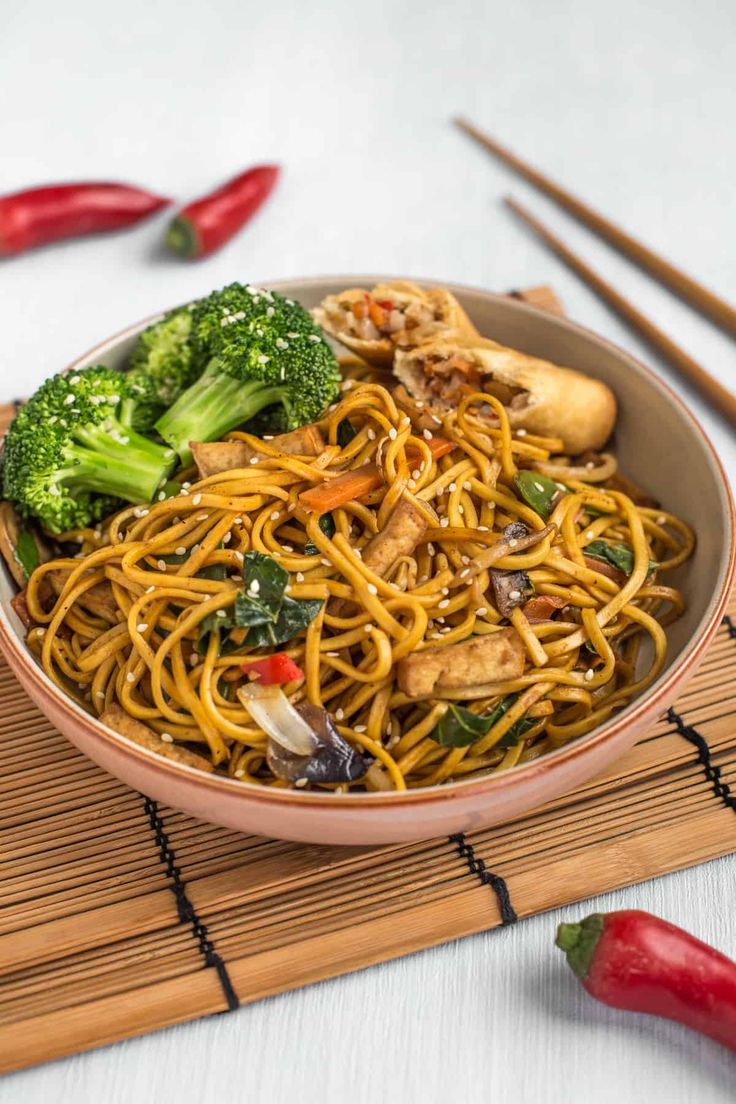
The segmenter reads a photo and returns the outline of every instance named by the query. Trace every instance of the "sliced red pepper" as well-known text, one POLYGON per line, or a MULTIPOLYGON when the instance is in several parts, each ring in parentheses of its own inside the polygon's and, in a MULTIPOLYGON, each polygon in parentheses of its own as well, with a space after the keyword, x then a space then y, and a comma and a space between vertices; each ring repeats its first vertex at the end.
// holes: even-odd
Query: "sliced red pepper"
POLYGON ((244 663, 242 668, 245 674, 257 681, 262 685, 282 685, 287 683, 305 679, 304 673, 292 659, 284 653, 277 653, 270 656, 244 663))
POLYGON ((525 616, 530 623, 537 623, 551 619, 554 612, 562 608, 567 604, 566 600, 557 596, 543 595, 539 595, 530 599, 523 607, 523 612, 525 616))
POLYGON ((132 225, 170 204, 171 200, 128 185, 111 182, 80 182, 32 188, 0 197, 0 256, 19 254, 30 248, 63 239, 118 229, 132 225))
POLYGON ((394 307, 393 301, 386 299, 380 299, 375 301, 378 305, 386 311, 390 312, 394 307))
POLYGON ((174 251, 188 258, 200 258, 215 252, 234 236, 256 212, 266 200, 275 186, 280 172, 280 167, 276 165, 258 165, 235 177, 213 192, 192 202, 182 209, 170 225, 166 238, 166 244, 174 251))

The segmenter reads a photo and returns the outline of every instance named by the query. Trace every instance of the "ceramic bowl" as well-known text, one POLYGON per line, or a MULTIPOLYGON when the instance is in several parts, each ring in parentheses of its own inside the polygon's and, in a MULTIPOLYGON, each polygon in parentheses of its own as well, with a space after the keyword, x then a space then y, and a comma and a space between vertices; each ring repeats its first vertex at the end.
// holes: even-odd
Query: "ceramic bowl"
MULTIPOLYGON (((629 748, 671 704, 695 670, 722 618, 734 572, 734 520, 729 486, 715 452, 698 423, 678 397, 648 369, 608 341, 568 321, 542 313, 521 302, 474 288, 451 286, 480 331, 506 344, 582 371, 607 382, 617 395, 620 411, 616 428, 615 448, 623 471, 692 525, 698 535, 694 559, 681 570, 677 583, 685 593, 686 613, 668 631, 669 646, 666 668, 652 687, 612 719, 584 737, 547 756, 499 775, 399 794, 316 794, 259 787, 212 775, 163 759, 106 728, 65 697, 37 666, 24 646, 22 629, 9 604, 15 588, 6 571, 0 579, 0 646, 27 693, 55 726, 89 758, 133 788, 204 820, 263 836, 322 844, 373 845, 420 839, 470 830, 515 818, 584 782, 629 748)), ((389 277, 350 276, 297 280, 270 285, 308 306, 346 286, 370 286, 389 277)), ((122 366, 139 332, 153 320, 148 319, 101 343, 69 367, 76 370, 94 362, 122 366)))

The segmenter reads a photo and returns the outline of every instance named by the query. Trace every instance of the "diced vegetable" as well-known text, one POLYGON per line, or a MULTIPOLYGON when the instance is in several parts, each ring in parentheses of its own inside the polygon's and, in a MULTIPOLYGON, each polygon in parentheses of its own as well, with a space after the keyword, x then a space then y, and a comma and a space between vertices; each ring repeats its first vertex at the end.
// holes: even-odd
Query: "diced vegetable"
POLYGON ((308 722, 300 715, 281 689, 276 685, 262 686, 255 682, 239 688, 238 695, 257 725, 270 737, 292 754, 309 758, 317 747, 318 737, 308 722))
POLYGON ((554 508, 561 495, 568 492, 562 490, 554 480, 538 472, 527 470, 521 470, 515 476, 513 482, 518 493, 525 502, 542 517, 546 520, 554 508))
MULTIPOLYGON (((330 539, 335 535, 336 529, 335 523, 331 513, 325 513, 319 516, 318 525, 322 532, 330 539)), ((309 538, 306 542, 303 550, 305 555, 318 555, 319 551, 315 544, 309 538)))
POLYGON ((357 435, 357 431, 349 419, 344 419, 338 424, 336 437, 337 441, 341 448, 345 448, 357 435))
POLYGON ((18 534, 15 549, 15 557, 21 565, 27 577, 31 575, 40 562, 38 549, 35 541, 31 533, 26 529, 21 529, 18 534))
POLYGON ((253 679, 258 681, 260 685, 282 685, 287 683, 304 679, 304 673, 294 661, 284 653, 279 653, 256 660, 249 660, 243 664, 243 672, 253 679))
POLYGON ((555 611, 563 608, 567 604, 567 600, 558 596, 540 595, 529 600, 523 608, 523 612, 527 620, 531 623, 537 623, 551 619, 555 611))
MULTIPOLYGON (((632 548, 624 543, 610 543, 603 540, 595 540, 584 548, 585 555, 609 564, 627 576, 631 575, 634 567, 634 554, 632 548)), ((658 566, 657 561, 649 560, 649 572, 655 571, 658 566)))
POLYGON ((471 744, 484 735, 489 730, 490 726, 488 718, 477 714, 462 706, 452 703, 431 734, 431 738, 443 746, 452 747, 464 747, 471 744))

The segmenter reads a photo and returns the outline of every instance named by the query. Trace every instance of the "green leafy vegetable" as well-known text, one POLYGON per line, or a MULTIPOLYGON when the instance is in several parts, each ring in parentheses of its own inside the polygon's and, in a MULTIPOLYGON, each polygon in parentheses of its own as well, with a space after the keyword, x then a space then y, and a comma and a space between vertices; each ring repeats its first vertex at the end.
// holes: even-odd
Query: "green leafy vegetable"
POLYGON ((28 578, 39 564, 39 553, 34 539, 31 533, 25 529, 20 529, 15 546, 15 557, 22 567, 28 578))
POLYGON ((434 740, 443 746, 452 747, 466 747, 487 733, 492 723, 489 717, 481 716, 460 705, 451 704, 447 711, 440 720, 431 735, 434 740))
POLYGON ((322 600, 296 600, 285 595, 275 620, 251 626, 246 639, 246 644, 251 647, 272 646, 288 642, 309 625, 319 613, 322 605, 322 600))
POLYGON ((345 448, 357 435, 357 431, 349 419, 343 419, 339 424, 337 428, 337 442, 341 448, 345 448))
MULTIPOLYGON (((328 512, 320 515, 318 522, 319 527, 324 534, 330 539, 335 535, 336 529, 335 523, 332 514, 328 512)), ((319 554, 319 550, 309 538, 304 546, 304 555, 315 555, 319 554)))
POLYGON ((514 485, 521 498, 534 510, 546 520, 549 516, 561 494, 566 493, 555 481, 540 473, 529 470, 520 470, 513 479, 514 485))
MULTIPOLYGON (((634 554, 632 548, 624 543, 611 543, 601 540, 595 540, 584 548, 585 554, 595 559, 608 563, 628 576, 632 573, 634 566, 634 554)), ((649 560, 649 574, 660 565, 655 561, 649 560)))

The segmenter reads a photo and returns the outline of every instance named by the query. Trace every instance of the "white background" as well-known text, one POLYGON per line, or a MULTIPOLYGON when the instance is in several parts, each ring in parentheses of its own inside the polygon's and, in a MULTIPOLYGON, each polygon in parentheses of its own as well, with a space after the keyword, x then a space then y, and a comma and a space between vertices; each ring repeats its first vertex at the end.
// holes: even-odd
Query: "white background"
MULTIPOLYGON (((98 340, 141 317, 235 279, 253 281, 352 270, 424 275, 500 289, 553 282, 572 317, 613 338, 671 374, 501 208, 500 197, 509 190, 529 204, 724 382, 734 384, 734 344, 495 164, 450 125, 450 116, 462 110, 727 298, 736 299, 734 232, 736 8, 731 0, 537 0, 463 0, 433 5, 427 0, 340 4, 337 0, 133 0, 116 4, 0 1, 0 191, 58 179, 119 177, 189 199, 254 161, 279 160, 286 170, 270 206, 229 248, 203 264, 187 264, 164 256, 159 247, 164 218, 127 233, 43 250, 0 266, 0 400, 21 395, 98 340)), ((9 1077, 0 1087, 2 1102, 73 1104, 133 1101, 168 1103, 398 1101, 529 1102, 709 1102, 733 1100, 736 1059, 676 1026, 624 1015, 598 1006, 580 991, 551 946, 557 915, 546 916, 211 1019, 9 1077)), ((735 955, 734 860, 723 860, 565 911, 570 918, 593 909, 635 905, 656 911, 735 955)), ((734 474, 734 441, 723 423, 687 393, 734 474)))

